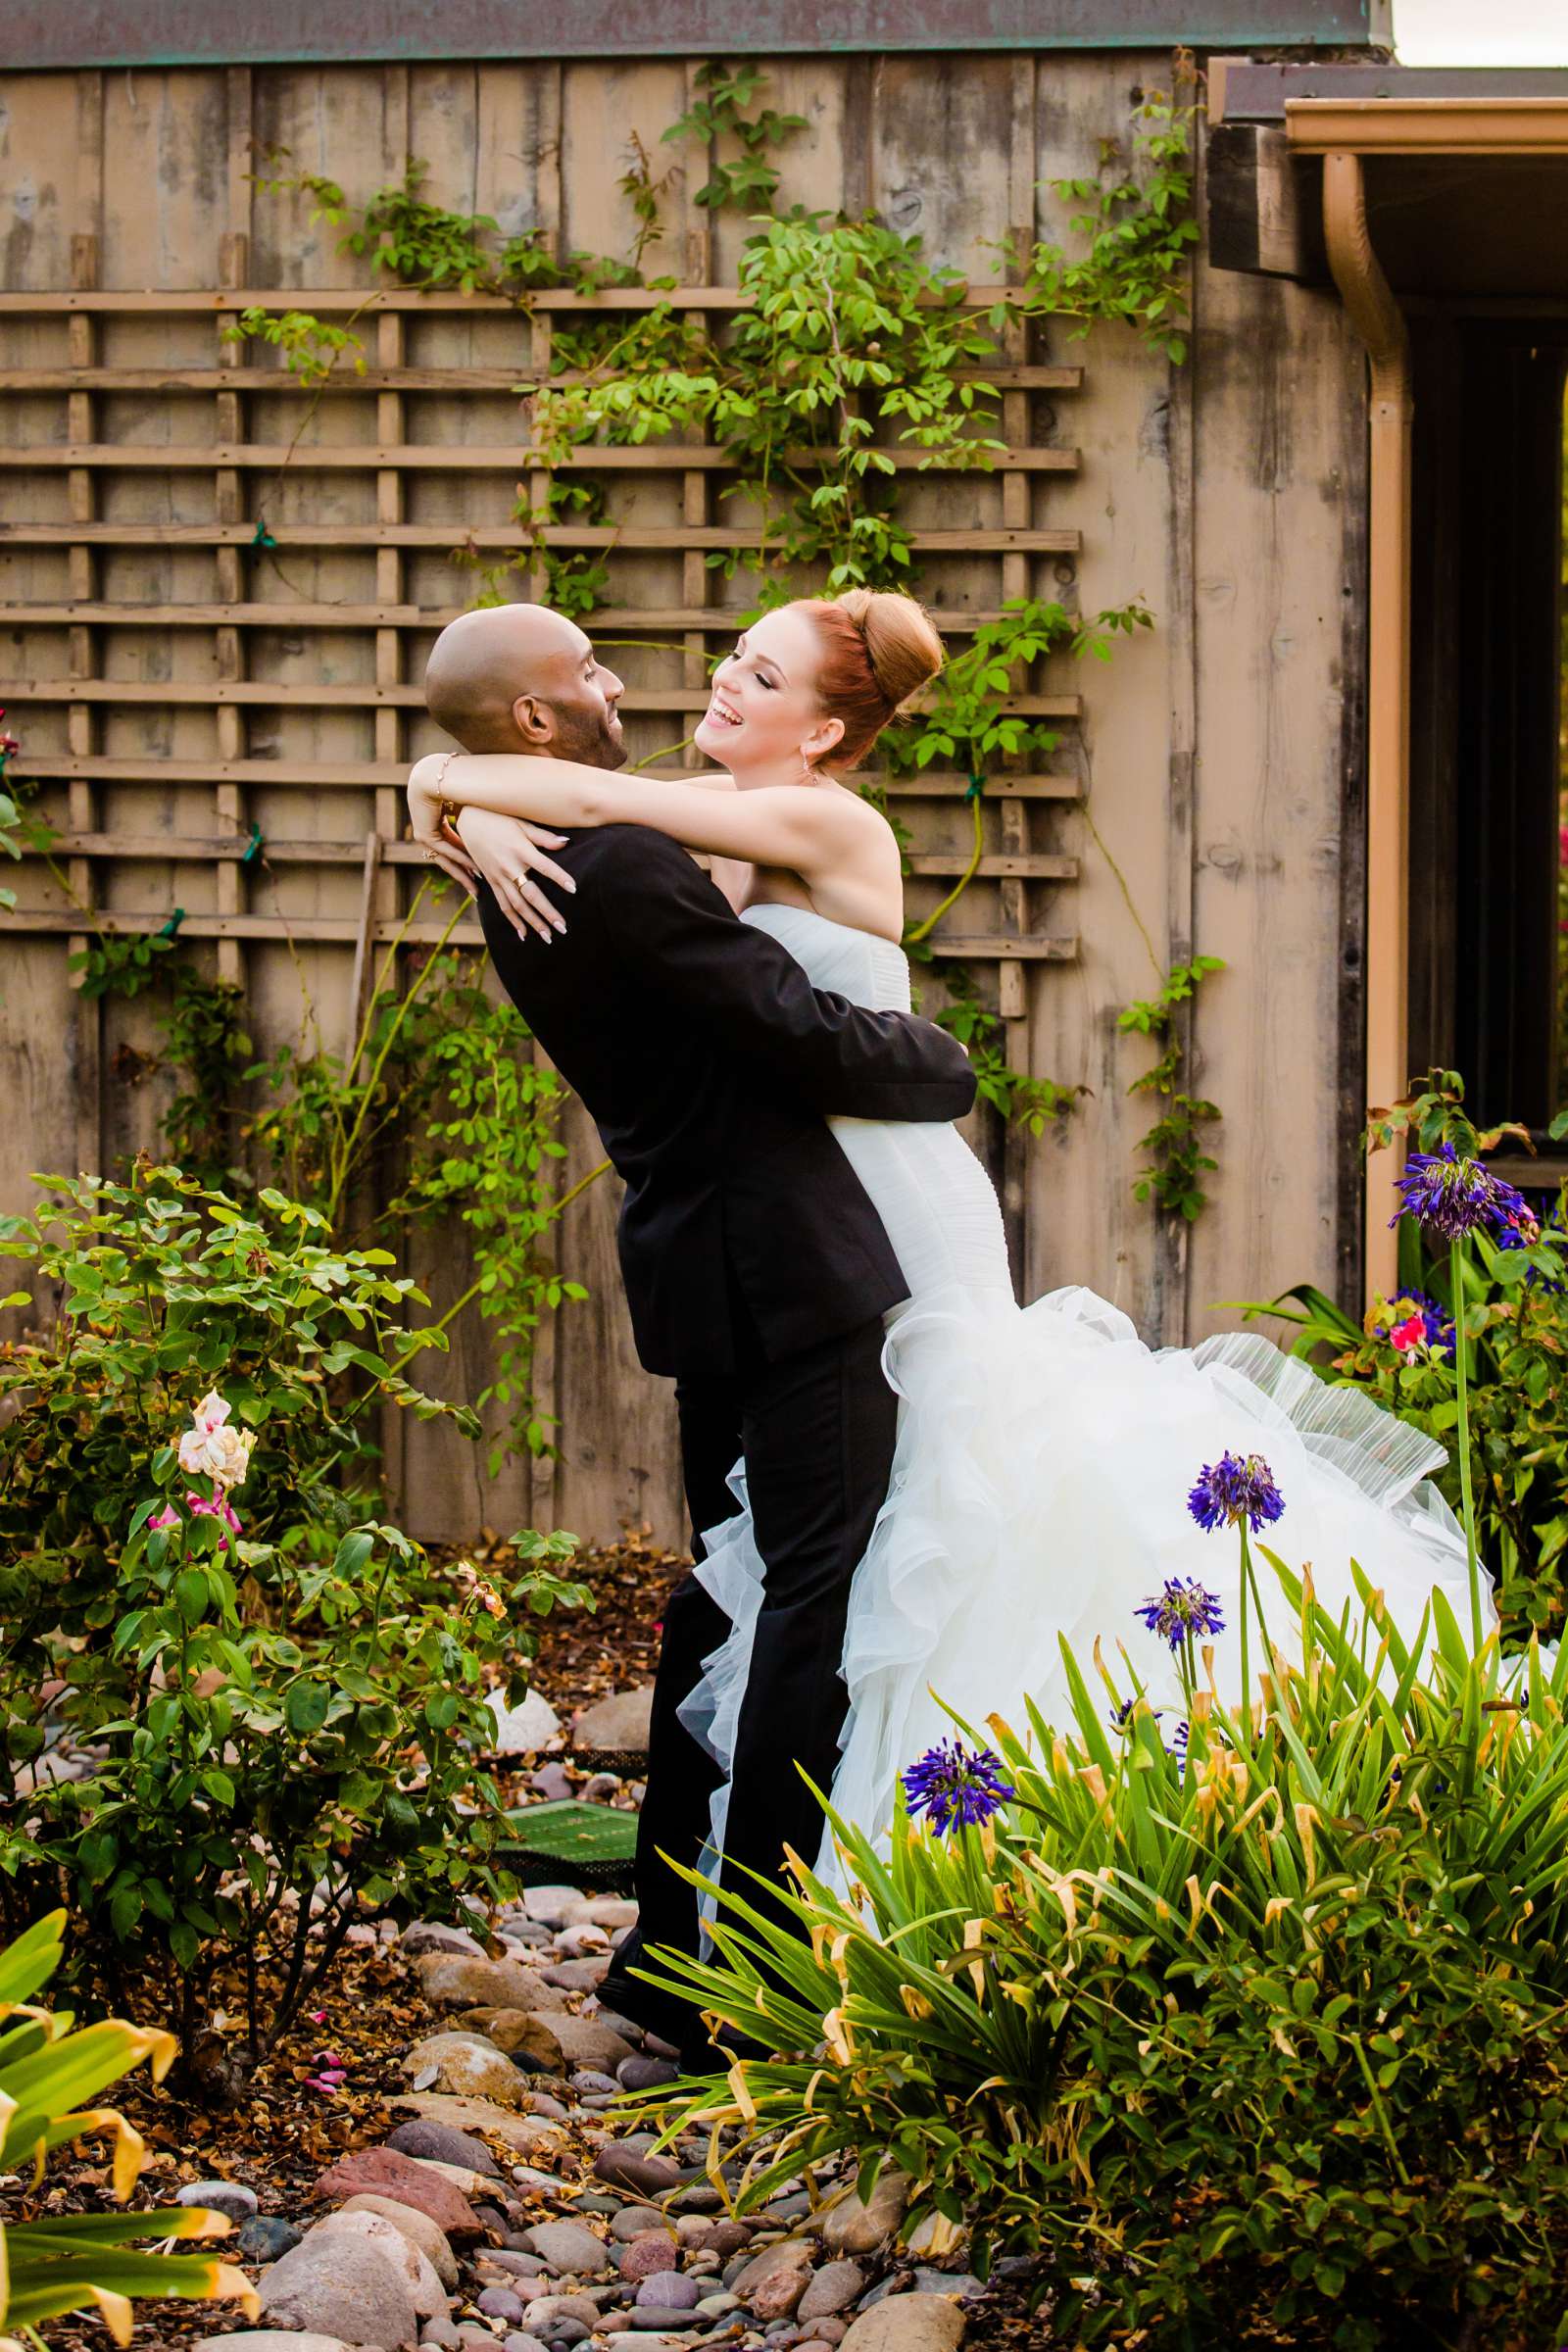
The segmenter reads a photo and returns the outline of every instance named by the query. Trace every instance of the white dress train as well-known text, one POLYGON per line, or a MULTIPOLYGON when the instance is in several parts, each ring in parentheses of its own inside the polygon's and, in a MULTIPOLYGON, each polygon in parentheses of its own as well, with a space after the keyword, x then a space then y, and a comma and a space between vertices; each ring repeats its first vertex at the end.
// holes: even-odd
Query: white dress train
MULTIPOLYGON (((1469 1624, 1464 1534, 1426 1476, 1445 1459, 1444 1449, 1353 1390, 1332 1388, 1258 1334, 1220 1335, 1190 1349, 1149 1350, 1124 1313, 1081 1286, 1054 1291, 1020 1310, 1013 1298, 999 1202, 985 1171, 954 1127, 834 1118, 830 1126, 881 1216, 911 1293, 888 1317, 884 1366, 901 1402, 890 1491, 853 1584, 842 1668, 851 1699, 831 1799, 840 1813, 873 1836, 889 1826, 899 1773, 954 1728, 945 1706, 980 1730, 993 1711, 1027 1736, 1026 1693, 1049 1724, 1071 1721, 1058 1637, 1066 1636, 1094 1691, 1096 1638, 1124 1696, 1132 1687, 1115 1645, 1124 1643, 1152 1703, 1181 1715, 1181 1690, 1169 1650, 1133 1613, 1168 1578, 1194 1578, 1220 1597, 1226 1628, 1214 1644, 1219 1688, 1240 1693, 1239 1551, 1232 1532, 1203 1533, 1186 1507, 1195 1477, 1225 1450, 1265 1455, 1286 1504, 1264 1540, 1296 1570, 1309 1563, 1319 1599, 1335 1614, 1355 1596, 1349 1562, 1356 1559, 1412 1637, 1435 1586, 1469 1624)), ((683 1722, 728 1767, 764 1574, 737 1466, 737 1514, 710 1532, 698 1575, 733 1627, 682 1710, 683 1722)), ((870 1007, 908 1009, 909 966, 897 946, 792 906, 758 905, 744 916, 785 945, 815 984, 870 1007)), ((727 1786, 713 1799, 713 1850, 721 1851, 727 1786)), ((1291 1646, 1277 1586, 1269 1633, 1291 1646)))

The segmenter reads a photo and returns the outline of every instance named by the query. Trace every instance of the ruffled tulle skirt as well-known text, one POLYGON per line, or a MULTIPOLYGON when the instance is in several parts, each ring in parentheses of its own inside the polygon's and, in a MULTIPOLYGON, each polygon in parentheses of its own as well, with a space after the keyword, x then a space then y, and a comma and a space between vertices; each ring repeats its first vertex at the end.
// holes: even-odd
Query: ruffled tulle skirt
MULTIPOLYGON (((1297 1572, 1309 1567, 1318 1599, 1334 1613, 1356 1606, 1353 1560, 1412 1639, 1436 1587, 1469 1625, 1464 1533, 1427 1478, 1446 1458, 1441 1447, 1353 1390, 1331 1387, 1259 1335, 1221 1335, 1191 1349, 1149 1350, 1125 1314, 1079 1287, 1049 1294, 1024 1310, 995 1294, 979 1298, 955 1287, 912 1300, 890 1316, 883 1363, 901 1404, 891 1488, 853 1586, 843 1662, 850 1703, 831 1800, 840 1814, 875 1836, 891 1822, 899 1773, 954 1729, 949 1710, 979 1730, 994 1711, 1027 1737, 1029 1699, 1049 1725, 1071 1721, 1062 1638, 1097 1689, 1092 1657, 1097 1641, 1123 1697, 1140 1683, 1153 1704, 1183 1711, 1174 1658, 1134 1613, 1168 1578, 1195 1579, 1218 1597, 1225 1627, 1213 1643, 1219 1690, 1240 1696, 1239 1544, 1233 1532, 1203 1533, 1186 1507, 1195 1478, 1225 1451, 1264 1455, 1286 1503, 1264 1540, 1297 1572)), ((699 1578, 732 1623, 681 1718, 728 1769, 765 1575, 738 1468, 732 1480, 739 1513, 709 1535, 699 1578)), ((714 1798, 713 1850, 721 1852, 727 1787, 714 1798)), ((1270 1612, 1270 1637, 1293 1647, 1282 1604, 1270 1612)))

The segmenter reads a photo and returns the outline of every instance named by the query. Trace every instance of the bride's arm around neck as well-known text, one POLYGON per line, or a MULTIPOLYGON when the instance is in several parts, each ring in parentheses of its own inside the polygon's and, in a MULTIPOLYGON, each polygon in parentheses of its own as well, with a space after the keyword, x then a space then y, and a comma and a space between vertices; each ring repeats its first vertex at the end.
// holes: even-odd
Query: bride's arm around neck
MULTIPOLYGON (((416 818, 426 801, 480 807, 565 830, 618 823, 644 824, 710 856, 799 873, 823 912, 822 894, 850 908, 870 893, 880 906, 899 874, 897 842, 885 819, 857 794, 831 782, 736 790, 728 776, 684 780, 621 774, 569 760, 506 754, 484 754, 421 760, 411 773, 409 792, 416 818)), ((849 910, 834 918, 883 929, 849 910)))

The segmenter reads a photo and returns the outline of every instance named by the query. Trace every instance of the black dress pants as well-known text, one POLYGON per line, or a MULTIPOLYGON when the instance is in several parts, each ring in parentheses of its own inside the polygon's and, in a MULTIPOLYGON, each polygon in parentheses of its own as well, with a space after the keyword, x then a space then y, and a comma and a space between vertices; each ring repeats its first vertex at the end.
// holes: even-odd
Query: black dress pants
MULTIPOLYGON (((781 1886, 786 1845, 812 1861, 822 1835, 822 1813, 800 1772, 828 1793, 849 1698, 840 1669, 851 1583, 889 1487, 898 1404, 880 1366, 884 1325, 879 1316, 848 1334, 769 1364, 747 1329, 737 1377, 677 1382, 686 1496, 695 1534, 736 1513, 726 1475, 744 1454, 757 1544, 765 1565, 763 1596, 740 1717, 720 1877, 764 1911, 775 1907, 747 1871, 781 1886)), ((640 1818, 636 1869, 639 1926, 620 1947, 603 1996, 656 2032, 677 2041, 692 2028, 693 2011, 623 1977, 660 1943, 695 1955, 699 1947, 698 1894, 662 1857, 698 1866, 707 1837, 718 1767, 679 1722, 677 1710, 701 1678, 704 1658, 725 1639, 729 1621, 691 1576, 667 1602, 655 1688, 646 1798, 640 1818)))

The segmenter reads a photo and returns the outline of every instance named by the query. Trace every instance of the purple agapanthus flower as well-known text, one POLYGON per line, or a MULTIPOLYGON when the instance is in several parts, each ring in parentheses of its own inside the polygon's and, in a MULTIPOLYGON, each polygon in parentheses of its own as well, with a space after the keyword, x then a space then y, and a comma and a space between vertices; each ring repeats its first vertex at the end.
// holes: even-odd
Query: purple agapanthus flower
POLYGON ((1174 1651, 1182 1649, 1190 1639, 1222 1633, 1225 1628, 1218 1598, 1193 1580, 1167 1579, 1161 1593, 1139 1604, 1134 1614, 1142 1618, 1148 1629, 1166 1641, 1174 1651))
POLYGON ((940 1835, 956 1827, 977 1826, 991 1817, 1016 1790, 1003 1780, 1001 1759, 991 1748, 970 1751, 954 1739, 933 1747, 901 1775, 910 1814, 926 1814, 940 1835))
POLYGON ((1189 1494, 1189 1509, 1200 1526, 1209 1532, 1223 1525, 1237 1525, 1246 1517, 1254 1533, 1281 1516, 1285 1504, 1267 1462, 1256 1452, 1241 1458, 1226 1450, 1217 1464, 1204 1466, 1189 1494))
POLYGON ((1390 1222, 1393 1226, 1405 1214, 1446 1241, 1458 1241, 1485 1225, 1500 1239, 1534 1241, 1539 1225, 1522 1193, 1476 1160, 1458 1153, 1452 1143, 1444 1143, 1434 1153, 1412 1153, 1396 1183, 1401 1205, 1390 1222))

